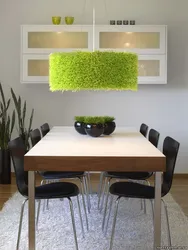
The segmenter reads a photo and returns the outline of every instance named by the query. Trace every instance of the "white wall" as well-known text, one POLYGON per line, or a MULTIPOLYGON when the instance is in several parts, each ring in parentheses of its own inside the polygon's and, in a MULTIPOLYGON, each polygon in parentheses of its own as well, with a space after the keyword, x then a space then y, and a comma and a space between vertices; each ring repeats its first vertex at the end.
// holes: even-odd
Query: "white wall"
POLYGON ((187 110, 188 104, 188 34, 187 30, 188 26, 188 17, 187 13, 188 5, 188 0, 179 0, 106 0, 107 7, 105 12, 105 1, 96 0, 96 24, 107 24, 109 19, 135 19, 137 24, 163 24, 168 25, 168 84, 165 86, 139 86, 138 92, 105 92, 51 93, 47 85, 20 85, 20 24, 51 24, 51 16, 56 15, 64 16, 69 15, 74 15, 77 24, 92 24, 92 0, 87 0, 87 4, 83 15, 84 5, 85 0, 0 0, 0 80, 6 85, 12 86, 16 92, 26 99, 29 108, 35 108, 35 114, 33 127, 37 127, 44 122, 48 122, 52 125, 72 125, 74 115, 102 115, 107 114, 116 116, 117 125, 129 126, 135 126, 139 128, 140 123, 144 122, 155 128, 161 132, 161 143, 165 136, 169 135, 176 138, 181 144, 178 162, 176 172, 181 173, 188 173, 188 168, 187 164, 188 160, 188 114, 187 110))

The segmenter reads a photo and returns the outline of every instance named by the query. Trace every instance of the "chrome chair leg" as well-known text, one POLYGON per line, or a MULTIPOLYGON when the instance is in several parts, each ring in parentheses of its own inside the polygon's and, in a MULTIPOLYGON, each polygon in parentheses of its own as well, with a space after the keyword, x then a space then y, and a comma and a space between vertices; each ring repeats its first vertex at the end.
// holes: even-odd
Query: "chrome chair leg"
POLYGON ((75 242, 76 248, 76 250, 78 250, 78 245, 76 231, 75 222, 74 215, 73 206, 72 202, 70 198, 68 198, 70 207, 71 215, 73 229, 75 242))
POLYGON ((79 200, 79 196, 77 196, 77 201, 79 213, 80 220, 82 232, 83 238, 85 237, 84 230, 82 217, 81 212, 80 204, 79 200))
MULTIPOLYGON (((144 213, 146 214, 147 213, 146 206, 146 199, 143 200, 144 204, 144 213)), ((146 182, 147 185, 150 186, 150 182, 147 180, 142 181, 145 182, 146 182)), ((143 182, 143 184, 144 184, 144 183, 143 182)))
POLYGON ((116 201, 116 205, 114 215, 114 219, 112 229, 111 239, 110 242, 110 246, 109 250, 112 250, 114 237, 115 231, 116 222, 118 209, 119 202, 121 197, 118 197, 116 201))
POLYGON ((49 199, 47 199, 47 210, 49 210, 49 199))
POLYGON ((101 172, 100 177, 100 179, 98 187, 98 192, 99 202, 100 204, 100 198, 102 190, 102 186, 104 177, 104 172, 101 172))
POLYGON ((91 177, 90 172, 87 172, 88 179, 89 189, 89 194, 91 195, 92 194, 92 190, 91 177))
POLYGON ((98 210, 100 210, 100 204, 102 193, 103 182, 104 180, 105 172, 101 172, 100 177, 99 185, 98 190, 98 210))
POLYGON ((38 205, 37 212, 36 225, 37 230, 38 228, 38 224, 40 212, 41 200, 38 200, 38 205))
POLYGON ((144 206, 143 204, 144 210, 144 214, 146 214, 146 199, 143 199, 143 202, 144 206))
POLYGON ((84 196, 83 180, 83 178, 79 178, 81 187, 81 192, 83 204, 85 215, 86 220, 87 232, 89 229, 89 227, 87 214, 85 201, 84 196))
POLYGON ((154 201, 150 200, 151 204, 152 212, 153 223, 154 221, 154 211, 153 202, 154 201))
POLYGON ((109 178, 105 177, 105 181, 102 195, 102 200, 100 208, 100 213, 102 211, 104 202, 105 193, 107 184, 107 179, 109 178))
POLYGON ((109 193, 110 185, 111 178, 109 178, 108 181, 107 188, 107 192, 105 206, 103 219, 102 226, 102 230, 103 232, 104 228, 106 216, 108 204, 109 193))
MULTIPOLYGON (((49 199, 47 199, 46 204, 47 210, 49 210, 49 199)), ((46 184, 48 184, 55 181, 51 180, 53 181, 48 180, 47 179, 46 184)))
POLYGON ((22 204, 20 216, 19 226, 18 233, 17 241, 16 250, 19 250, 20 239, 22 226, 23 214, 25 205, 28 200, 29 199, 25 199, 23 203, 22 204))
POLYGON ((83 179, 84 192, 86 196, 87 202, 88 213, 90 213, 90 208, 89 197, 87 187, 86 179, 84 176, 83 179))
POLYGON ((162 202, 164 206, 166 217, 168 232, 168 241, 169 247, 172 247, 171 235, 170 231, 169 218, 168 213, 167 206, 163 199, 161 199, 162 202))
POLYGON ((85 179, 86 188, 87 196, 88 204, 89 208, 89 212, 90 214, 91 206, 90 193, 90 188, 89 183, 88 174, 86 174, 85 179))
MULTIPOLYGON (((46 201, 44 198, 43 203, 43 213, 45 211, 46 201)), ((45 179, 41 181, 41 185, 43 185, 47 184, 47 179, 46 181, 45 179)))
POLYGON ((143 210, 143 201, 144 200, 140 199, 141 210, 143 210))
POLYGON ((107 234, 108 226, 108 225, 111 213, 113 201, 114 196, 112 194, 111 197, 109 207, 109 211, 106 224, 105 233, 104 231, 106 237, 107 234))

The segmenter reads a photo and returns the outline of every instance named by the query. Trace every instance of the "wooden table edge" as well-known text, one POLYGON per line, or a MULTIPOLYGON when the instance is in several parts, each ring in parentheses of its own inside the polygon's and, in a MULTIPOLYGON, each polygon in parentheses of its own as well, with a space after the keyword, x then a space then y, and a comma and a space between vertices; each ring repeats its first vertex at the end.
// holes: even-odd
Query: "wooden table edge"
POLYGON ((156 156, 152 157, 142 156, 138 157, 130 156, 132 157, 126 156, 128 157, 118 156, 59 156, 32 156, 24 155, 24 170, 27 171, 108 171, 127 172, 131 171, 132 172, 138 172, 142 171, 153 172, 166 172, 166 156, 156 156))

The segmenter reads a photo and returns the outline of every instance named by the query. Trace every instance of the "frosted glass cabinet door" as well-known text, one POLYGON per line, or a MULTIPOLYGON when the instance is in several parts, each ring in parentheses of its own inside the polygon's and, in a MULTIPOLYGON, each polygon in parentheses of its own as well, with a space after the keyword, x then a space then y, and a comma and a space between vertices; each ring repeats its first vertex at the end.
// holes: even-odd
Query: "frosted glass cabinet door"
POLYGON ((166 70, 166 56, 155 55, 153 56, 148 55, 144 56, 140 55, 142 56, 139 56, 138 67, 138 80, 139 84, 163 84, 167 83, 166 70))
POLYGON ((21 79, 22 83, 48 83, 49 77, 49 55, 24 55, 22 59, 22 63, 23 67, 22 66, 23 71, 21 73, 21 79))
POLYGON ((23 46, 23 53, 49 53, 61 51, 83 50, 88 51, 92 45, 90 40, 92 40, 92 33, 88 27, 78 26, 79 27, 72 26, 68 29, 67 26, 62 25, 44 26, 39 25, 35 26, 22 26, 23 46))
POLYGON ((131 51, 136 52, 140 54, 163 54, 166 52, 165 39, 166 38, 165 33, 165 27, 159 27, 153 28, 142 26, 110 26, 107 28, 98 28, 97 36, 96 40, 97 48, 101 50, 110 50, 131 51))

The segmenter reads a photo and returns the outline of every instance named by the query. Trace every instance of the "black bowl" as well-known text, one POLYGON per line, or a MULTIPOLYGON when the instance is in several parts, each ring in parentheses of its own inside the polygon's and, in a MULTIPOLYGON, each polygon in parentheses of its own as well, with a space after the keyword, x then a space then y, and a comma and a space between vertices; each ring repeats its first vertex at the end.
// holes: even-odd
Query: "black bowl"
POLYGON ((104 125, 102 124, 85 124, 85 130, 87 134, 93 137, 97 137, 101 136, 104 132, 104 125))
POLYGON ((86 125, 82 122, 75 121, 74 126, 76 131, 81 134, 84 135, 86 135, 85 126, 86 125))
POLYGON ((115 122, 111 121, 113 122, 107 122, 105 123, 104 132, 103 134, 105 135, 109 135, 113 133, 116 127, 116 126, 115 122))

